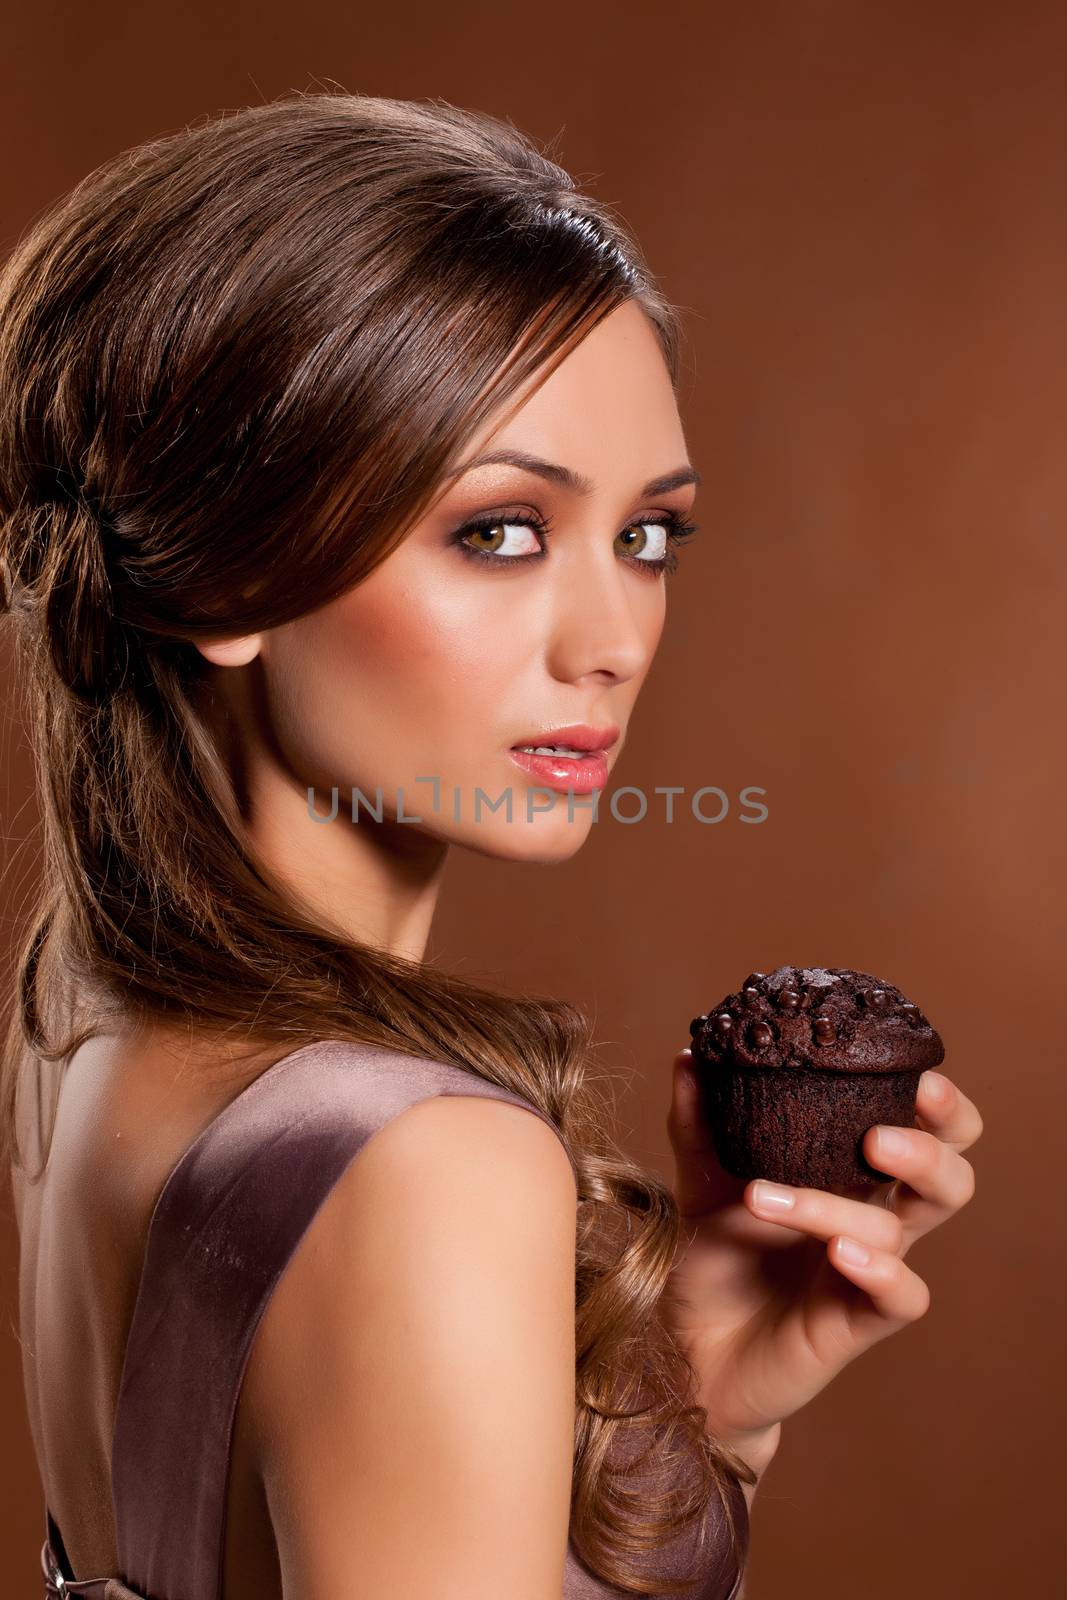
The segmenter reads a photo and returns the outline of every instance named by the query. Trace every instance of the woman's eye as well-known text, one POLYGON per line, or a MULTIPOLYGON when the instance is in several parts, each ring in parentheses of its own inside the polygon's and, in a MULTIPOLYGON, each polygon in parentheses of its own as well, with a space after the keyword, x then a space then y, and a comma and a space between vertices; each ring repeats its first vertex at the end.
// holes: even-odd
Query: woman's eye
POLYGON ((497 556, 503 559, 540 554, 542 547, 537 539, 531 524, 523 521, 498 518, 493 521, 467 530, 460 542, 463 547, 480 555, 497 556))
MULTIPOLYGON (((546 559, 552 523, 529 515, 503 515, 489 513, 480 520, 464 525, 451 538, 466 558, 503 568, 546 559)), ((677 546, 697 531, 696 524, 687 522, 676 514, 667 514, 664 520, 633 521, 615 537, 614 547, 619 554, 655 575, 674 572, 678 565, 677 546)))
POLYGON ((658 522, 641 522, 631 524, 617 536, 623 552, 628 556, 652 563, 664 560, 667 554, 669 529, 666 524, 658 522))

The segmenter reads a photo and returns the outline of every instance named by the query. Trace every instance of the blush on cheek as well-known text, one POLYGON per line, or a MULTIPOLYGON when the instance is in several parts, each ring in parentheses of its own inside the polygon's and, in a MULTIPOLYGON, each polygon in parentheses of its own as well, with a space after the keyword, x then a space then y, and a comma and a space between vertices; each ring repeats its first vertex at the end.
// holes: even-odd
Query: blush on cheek
POLYGON ((315 774, 330 773, 330 783, 374 785, 411 780, 411 769, 422 772, 456 698, 452 673, 443 669, 439 642, 422 632, 403 608, 339 603, 308 619, 304 637, 294 643, 288 671, 280 676, 288 690, 283 741, 315 774))
MULTIPOLYGON (((416 687, 431 673, 452 680, 491 659, 492 620, 483 596, 472 597, 469 591, 458 593, 453 585, 442 582, 433 587, 428 584, 417 587, 410 583, 375 596, 360 589, 336 602, 329 632, 337 639, 336 648, 356 670, 361 666, 371 675, 398 675, 416 687)), ((506 617, 499 618, 506 638, 506 617)))
POLYGON ((304 715, 314 725, 316 742, 332 748, 337 741, 360 763, 382 773, 451 772, 472 747, 480 763, 486 748, 498 744, 496 729, 516 726, 523 718, 508 715, 508 699, 519 695, 539 652, 530 650, 530 635, 537 637, 542 618, 523 615, 516 598, 505 604, 488 592, 493 587, 464 569, 455 574, 427 548, 413 543, 401 546, 369 579, 294 626, 304 636, 292 639, 293 665, 309 702, 304 715))

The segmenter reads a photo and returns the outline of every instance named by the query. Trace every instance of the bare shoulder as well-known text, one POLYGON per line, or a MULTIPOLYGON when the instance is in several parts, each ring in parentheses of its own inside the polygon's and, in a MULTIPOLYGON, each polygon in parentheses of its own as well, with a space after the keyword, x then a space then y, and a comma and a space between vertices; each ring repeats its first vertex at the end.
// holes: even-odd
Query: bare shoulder
POLYGON ((276 1537, 286 1600, 422 1595, 459 1600, 559 1600, 566 1552, 573 1456, 575 1349, 574 1293, 576 1193, 571 1163, 558 1135, 542 1118, 517 1105, 474 1094, 429 1097, 395 1116, 369 1140, 324 1201, 274 1292, 258 1331, 245 1381, 256 1451, 276 1537))

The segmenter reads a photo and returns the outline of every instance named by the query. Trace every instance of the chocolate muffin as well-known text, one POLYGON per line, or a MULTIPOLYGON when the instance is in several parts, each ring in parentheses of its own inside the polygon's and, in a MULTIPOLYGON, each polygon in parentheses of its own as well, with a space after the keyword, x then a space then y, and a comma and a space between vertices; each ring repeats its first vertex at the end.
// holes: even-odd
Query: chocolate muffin
POLYGON ((788 1184, 821 1187, 892 1182, 892 1178, 869 1164, 860 1145, 868 1128, 878 1123, 913 1127, 918 1081, 923 1071, 944 1061, 944 1042, 917 1006, 887 981, 853 969, 781 966, 771 973, 752 972, 740 988, 690 1024, 693 1059, 705 1112, 722 1167, 738 1178, 762 1177, 788 1184))

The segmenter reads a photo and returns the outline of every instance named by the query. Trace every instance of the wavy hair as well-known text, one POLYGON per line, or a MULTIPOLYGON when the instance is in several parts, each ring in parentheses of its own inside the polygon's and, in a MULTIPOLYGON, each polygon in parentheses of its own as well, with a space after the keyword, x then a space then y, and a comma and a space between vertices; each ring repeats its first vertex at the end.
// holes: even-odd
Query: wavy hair
POLYGON ((553 1120, 578 1165, 576 1401, 571 1536, 583 1560, 604 1580, 634 1594, 660 1593, 638 1560, 700 1519, 716 1492, 736 1543, 725 1473, 754 1483, 753 1470, 707 1431, 691 1365, 657 1313, 683 1226, 671 1190, 631 1160, 610 1134, 586 1016, 558 999, 508 996, 322 928, 255 859, 223 756, 198 705, 207 666, 194 641, 272 629, 327 603, 363 580, 401 541, 478 425, 539 367, 548 372, 613 308, 634 297, 655 327, 677 387, 680 326, 621 221, 509 122, 446 103, 333 93, 299 94, 208 118, 131 149, 93 171, 32 224, 7 260, 0 283, 0 601, 14 627, 44 831, 40 889, 19 957, 0 1086, 2 1154, 22 1167, 15 1113, 22 1068, 31 1061, 40 1105, 43 1062, 60 1065, 113 1014, 291 1049, 324 1037, 363 1041, 452 1063, 523 1096, 553 1120), (632 1488, 635 1460, 671 1488, 632 1488))

